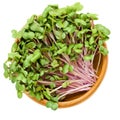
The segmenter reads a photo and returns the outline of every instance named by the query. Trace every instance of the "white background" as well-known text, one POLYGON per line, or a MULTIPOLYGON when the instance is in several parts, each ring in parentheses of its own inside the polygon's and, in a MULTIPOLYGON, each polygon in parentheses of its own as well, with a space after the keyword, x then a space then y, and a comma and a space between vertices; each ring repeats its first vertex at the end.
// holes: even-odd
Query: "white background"
POLYGON ((105 119, 116 120, 120 120, 120 114, 119 116, 120 110, 120 71, 119 66, 120 68, 120 12, 119 14, 120 9, 119 0, 4 0, 0 2, 0 120, 27 120, 38 120, 42 119, 49 120, 54 120, 58 119, 67 120, 86 120, 90 119, 91 120, 100 120, 105 119), (15 29, 19 30, 23 26, 27 19, 33 14, 41 14, 44 8, 49 4, 58 4, 62 7, 67 5, 71 5, 77 1, 80 1, 84 6, 83 12, 91 12, 99 14, 99 20, 98 22, 103 24, 108 27, 111 31, 110 39, 107 43, 109 51, 109 62, 107 72, 105 77, 102 83, 95 93, 87 100, 81 104, 70 108, 58 109, 57 111, 53 111, 49 109, 34 102, 24 95, 22 99, 17 99, 15 88, 13 84, 7 79, 3 78, 3 63, 7 57, 7 55, 10 50, 12 44, 14 40, 11 36, 11 30, 15 29))

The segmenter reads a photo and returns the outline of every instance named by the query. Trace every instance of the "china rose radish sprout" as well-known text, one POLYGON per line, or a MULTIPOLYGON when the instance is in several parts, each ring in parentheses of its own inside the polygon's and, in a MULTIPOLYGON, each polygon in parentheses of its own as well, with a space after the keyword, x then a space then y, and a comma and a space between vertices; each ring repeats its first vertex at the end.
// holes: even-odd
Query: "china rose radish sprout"
POLYGON ((109 35, 110 33, 109 29, 104 26, 100 24, 94 24, 94 20, 98 20, 97 14, 77 12, 82 10, 83 6, 79 3, 75 3, 74 5, 65 7, 63 8, 59 8, 58 5, 48 5, 45 9, 41 15, 33 15, 29 18, 24 26, 20 31, 12 30, 12 35, 17 40, 13 43, 11 51, 8 55, 8 59, 4 62, 4 76, 10 79, 12 83, 14 83, 16 87, 18 97, 20 98, 22 97, 22 93, 27 92, 31 97, 35 97, 38 100, 47 99, 47 103, 46 106, 54 110, 58 108, 58 101, 64 101, 65 97, 71 94, 77 93, 85 91, 89 91, 95 83, 98 78, 97 73, 100 65, 101 57, 108 54, 108 51, 104 45, 105 41, 109 39, 109 35), (98 58, 96 69, 94 66, 95 56, 99 56, 98 58))

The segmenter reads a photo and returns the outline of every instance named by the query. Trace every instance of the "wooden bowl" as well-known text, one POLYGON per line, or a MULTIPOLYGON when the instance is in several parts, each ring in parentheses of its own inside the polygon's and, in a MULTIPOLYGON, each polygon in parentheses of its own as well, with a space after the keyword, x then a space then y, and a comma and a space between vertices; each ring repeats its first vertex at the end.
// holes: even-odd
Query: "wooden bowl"
MULTIPOLYGON (((89 91, 85 92, 81 92, 67 96, 64 100, 64 101, 58 103, 59 108, 63 108, 73 106, 82 102, 91 96, 96 90, 99 86, 103 79, 106 72, 108 61, 108 56, 103 56, 102 54, 101 58, 100 65, 98 69, 97 76, 98 74, 98 78, 96 82, 89 91)), ((29 95, 30 94, 25 93, 27 96, 36 102, 45 106, 47 101, 48 100, 43 99, 45 100, 41 100, 39 101, 29 95)), ((97 61, 98 63, 99 56, 96 56, 94 62, 94 67, 98 66, 97 65, 97 61)))

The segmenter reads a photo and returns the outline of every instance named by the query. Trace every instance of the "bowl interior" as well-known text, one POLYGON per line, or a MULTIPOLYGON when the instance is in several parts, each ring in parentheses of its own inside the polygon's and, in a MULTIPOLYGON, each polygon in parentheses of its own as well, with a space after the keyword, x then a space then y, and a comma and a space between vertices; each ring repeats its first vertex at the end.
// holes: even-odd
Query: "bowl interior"
MULTIPOLYGON (((73 94, 66 96, 66 98, 63 101, 70 101, 81 97, 88 92, 88 91, 87 92, 79 92, 75 94, 73 94)), ((98 76, 100 76, 101 72, 102 72, 102 66, 103 66, 103 55, 101 56, 100 66, 99 65, 98 72, 97 73, 98 76)), ((97 56, 96 55, 94 60, 94 67, 96 69, 99 57, 98 54, 97 56)), ((97 84, 98 80, 96 81, 97 84)), ((90 91, 90 90, 89 91, 90 91)))

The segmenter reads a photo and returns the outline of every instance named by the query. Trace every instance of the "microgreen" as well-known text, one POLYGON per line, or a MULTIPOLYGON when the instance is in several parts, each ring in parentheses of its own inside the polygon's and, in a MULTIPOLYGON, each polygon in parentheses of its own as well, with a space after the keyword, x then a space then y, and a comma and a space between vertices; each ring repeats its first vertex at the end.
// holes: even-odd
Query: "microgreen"
POLYGON ((70 82, 68 81, 64 81, 66 82, 62 83, 62 87, 65 88, 68 86, 69 86, 70 82))
POLYGON ((53 60, 51 64, 52 67, 54 68, 59 66, 58 62, 56 61, 58 60, 53 60))
POLYGON ((83 57, 85 61, 86 60, 87 61, 92 60, 94 56, 92 55, 87 55, 83 57))
MULTIPOLYGON (((13 43, 11 50, 8 54, 8 58, 4 64, 4 74, 5 78, 10 78, 11 82, 15 84, 18 98, 21 98, 24 92, 28 92, 31 97, 35 97, 39 101, 45 98, 47 101, 46 106, 55 111, 58 107, 58 101, 64 101, 64 98, 68 95, 84 91, 89 91, 97 79, 97 69, 94 68, 94 60, 97 55, 100 56, 108 54, 108 51, 104 44, 109 38, 110 30, 106 27, 101 24, 95 24, 93 20, 98 20, 97 14, 91 13, 85 13, 79 12, 84 8, 79 2, 75 3, 75 4, 61 8, 57 5, 48 5, 45 9, 42 14, 38 15, 33 15, 28 19, 26 23, 22 29, 18 31, 16 30, 12 30, 12 34, 13 38, 16 38, 16 42, 13 43)), ((101 59, 99 56, 98 64, 101 59)), ((99 63, 96 67, 99 68, 99 63)))
POLYGON ((47 107, 53 109, 51 110, 56 110, 58 108, 58 104, 56 102, 48 101, 46 105, 47 107))

